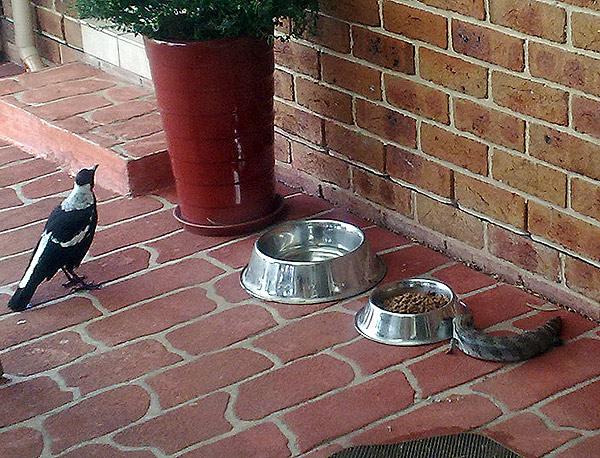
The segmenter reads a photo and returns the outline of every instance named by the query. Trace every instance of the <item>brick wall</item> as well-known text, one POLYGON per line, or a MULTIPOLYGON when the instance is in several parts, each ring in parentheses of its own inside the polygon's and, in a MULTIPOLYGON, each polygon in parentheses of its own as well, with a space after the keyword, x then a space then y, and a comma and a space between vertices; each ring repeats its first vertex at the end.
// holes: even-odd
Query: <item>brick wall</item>
MULTIPOLYGON (((32 4, 36 28, 36 45, 42 57, 54 63, 64 63, 83 59, 82 51, 83 48, 81 26, 76 18, 76 14, 69 6, 69 0, 33 0, 32 4)), ((18 61, 18 56, 14 46, 14 28, 12 22, 12 15, 11 0, 2 0, 3 15, 2 24, 3 43, 5 52, 12 60, 18 61)))
POLYGON ((279 175, 285 180, 388 226, 410 234, 445 251, 509 278, 599 319, 600 310, 600 140, 600 4, 593 0, 538 1, 524 0, 323 0, 323 12, 316 36, 276 45, 277 61, 276 142, 279 175))
MULTIPOLYGON (((600 51, 600 4, 595 0, 322 0, 322 11, 316 36, 276 44, 276 144, 277 168, 280 179, 350 209, 381 224, 408 234, 433 246, 600 319, 600 51)), ((55 63, 95 59, 100 66, 124 67, 142 77, 149 75, 140 40, 81 26, 63 0, 34 0, 41 56, 55 63)), ((15 59, 10 0, 3 0, 2 28, 7 55, 15 59)))

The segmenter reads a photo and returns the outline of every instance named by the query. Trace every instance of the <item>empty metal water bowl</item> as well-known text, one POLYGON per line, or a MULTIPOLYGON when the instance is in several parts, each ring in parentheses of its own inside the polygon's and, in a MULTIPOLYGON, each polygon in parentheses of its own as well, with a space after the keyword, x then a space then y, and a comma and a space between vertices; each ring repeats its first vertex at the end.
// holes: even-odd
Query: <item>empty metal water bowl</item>
POLYGON ((394 345, 420 345, 434 343, 452 338, 452 318, 458 313, 464 313, 466 309, 460 304, 451 288, 437 280, 421 278, 410 278, 401 281, 391 282, 380 286, 372 292, 367 303, 355 316, 355 327, 363 336, 378 342, 394 345), (432 292, 447 298, 446 304, 439 308, 427 312, 415 314, 405 314, 388 311, 382 307, 385 300, 407 292, 432 292))
POLYGON ((306 304, 332 301, 354 296, 370 289, 382 279, 385 273, 385 265, 370 249, 364 234, 359 228, 351 224, 335 220, 317 219, 319 220, 301 220, 283 223, 268 231, 256 241, 250 260, 241 275, 241 284, 250 294, 265 300, 293 304, 306 304))

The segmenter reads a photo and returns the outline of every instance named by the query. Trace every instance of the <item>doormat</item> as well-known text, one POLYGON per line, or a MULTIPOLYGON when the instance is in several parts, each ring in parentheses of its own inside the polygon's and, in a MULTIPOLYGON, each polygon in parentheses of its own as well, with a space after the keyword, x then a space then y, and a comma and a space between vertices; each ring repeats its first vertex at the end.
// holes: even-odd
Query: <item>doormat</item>
POLYGON ((355 446, 333 454, 329 458, 524 458, 491 439, 483 435, 471 433, 460 433, 460 434, 440 436, 393 444, 355 446))

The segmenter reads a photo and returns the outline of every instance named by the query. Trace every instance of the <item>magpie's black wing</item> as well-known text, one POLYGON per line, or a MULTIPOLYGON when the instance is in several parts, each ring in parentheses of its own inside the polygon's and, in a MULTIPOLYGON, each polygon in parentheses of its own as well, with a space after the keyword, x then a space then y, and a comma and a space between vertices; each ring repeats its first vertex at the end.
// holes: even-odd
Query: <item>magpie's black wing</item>
POLYGON ((83 231, 87 229, 96 229, 88 226, 94 225, 95 210, 93 206, 85 209, 79 210, 64 211, 59 205, 50 214, 45 226, 45 231, 50 233, 55 241, 65 243, 71 241, 83 231))

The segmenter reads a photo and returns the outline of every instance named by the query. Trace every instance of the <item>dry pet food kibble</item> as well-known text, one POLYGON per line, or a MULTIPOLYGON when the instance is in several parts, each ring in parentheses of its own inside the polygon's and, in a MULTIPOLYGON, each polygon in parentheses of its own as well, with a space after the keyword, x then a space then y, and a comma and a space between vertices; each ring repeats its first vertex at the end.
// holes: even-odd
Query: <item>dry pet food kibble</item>
POLYGON ((409 314, 424 313, 442 307, 447 304, 448 300, 446 297, 432 292, 407 292, 385 299, 382 303, 382 308, 391 312, 409 314))

